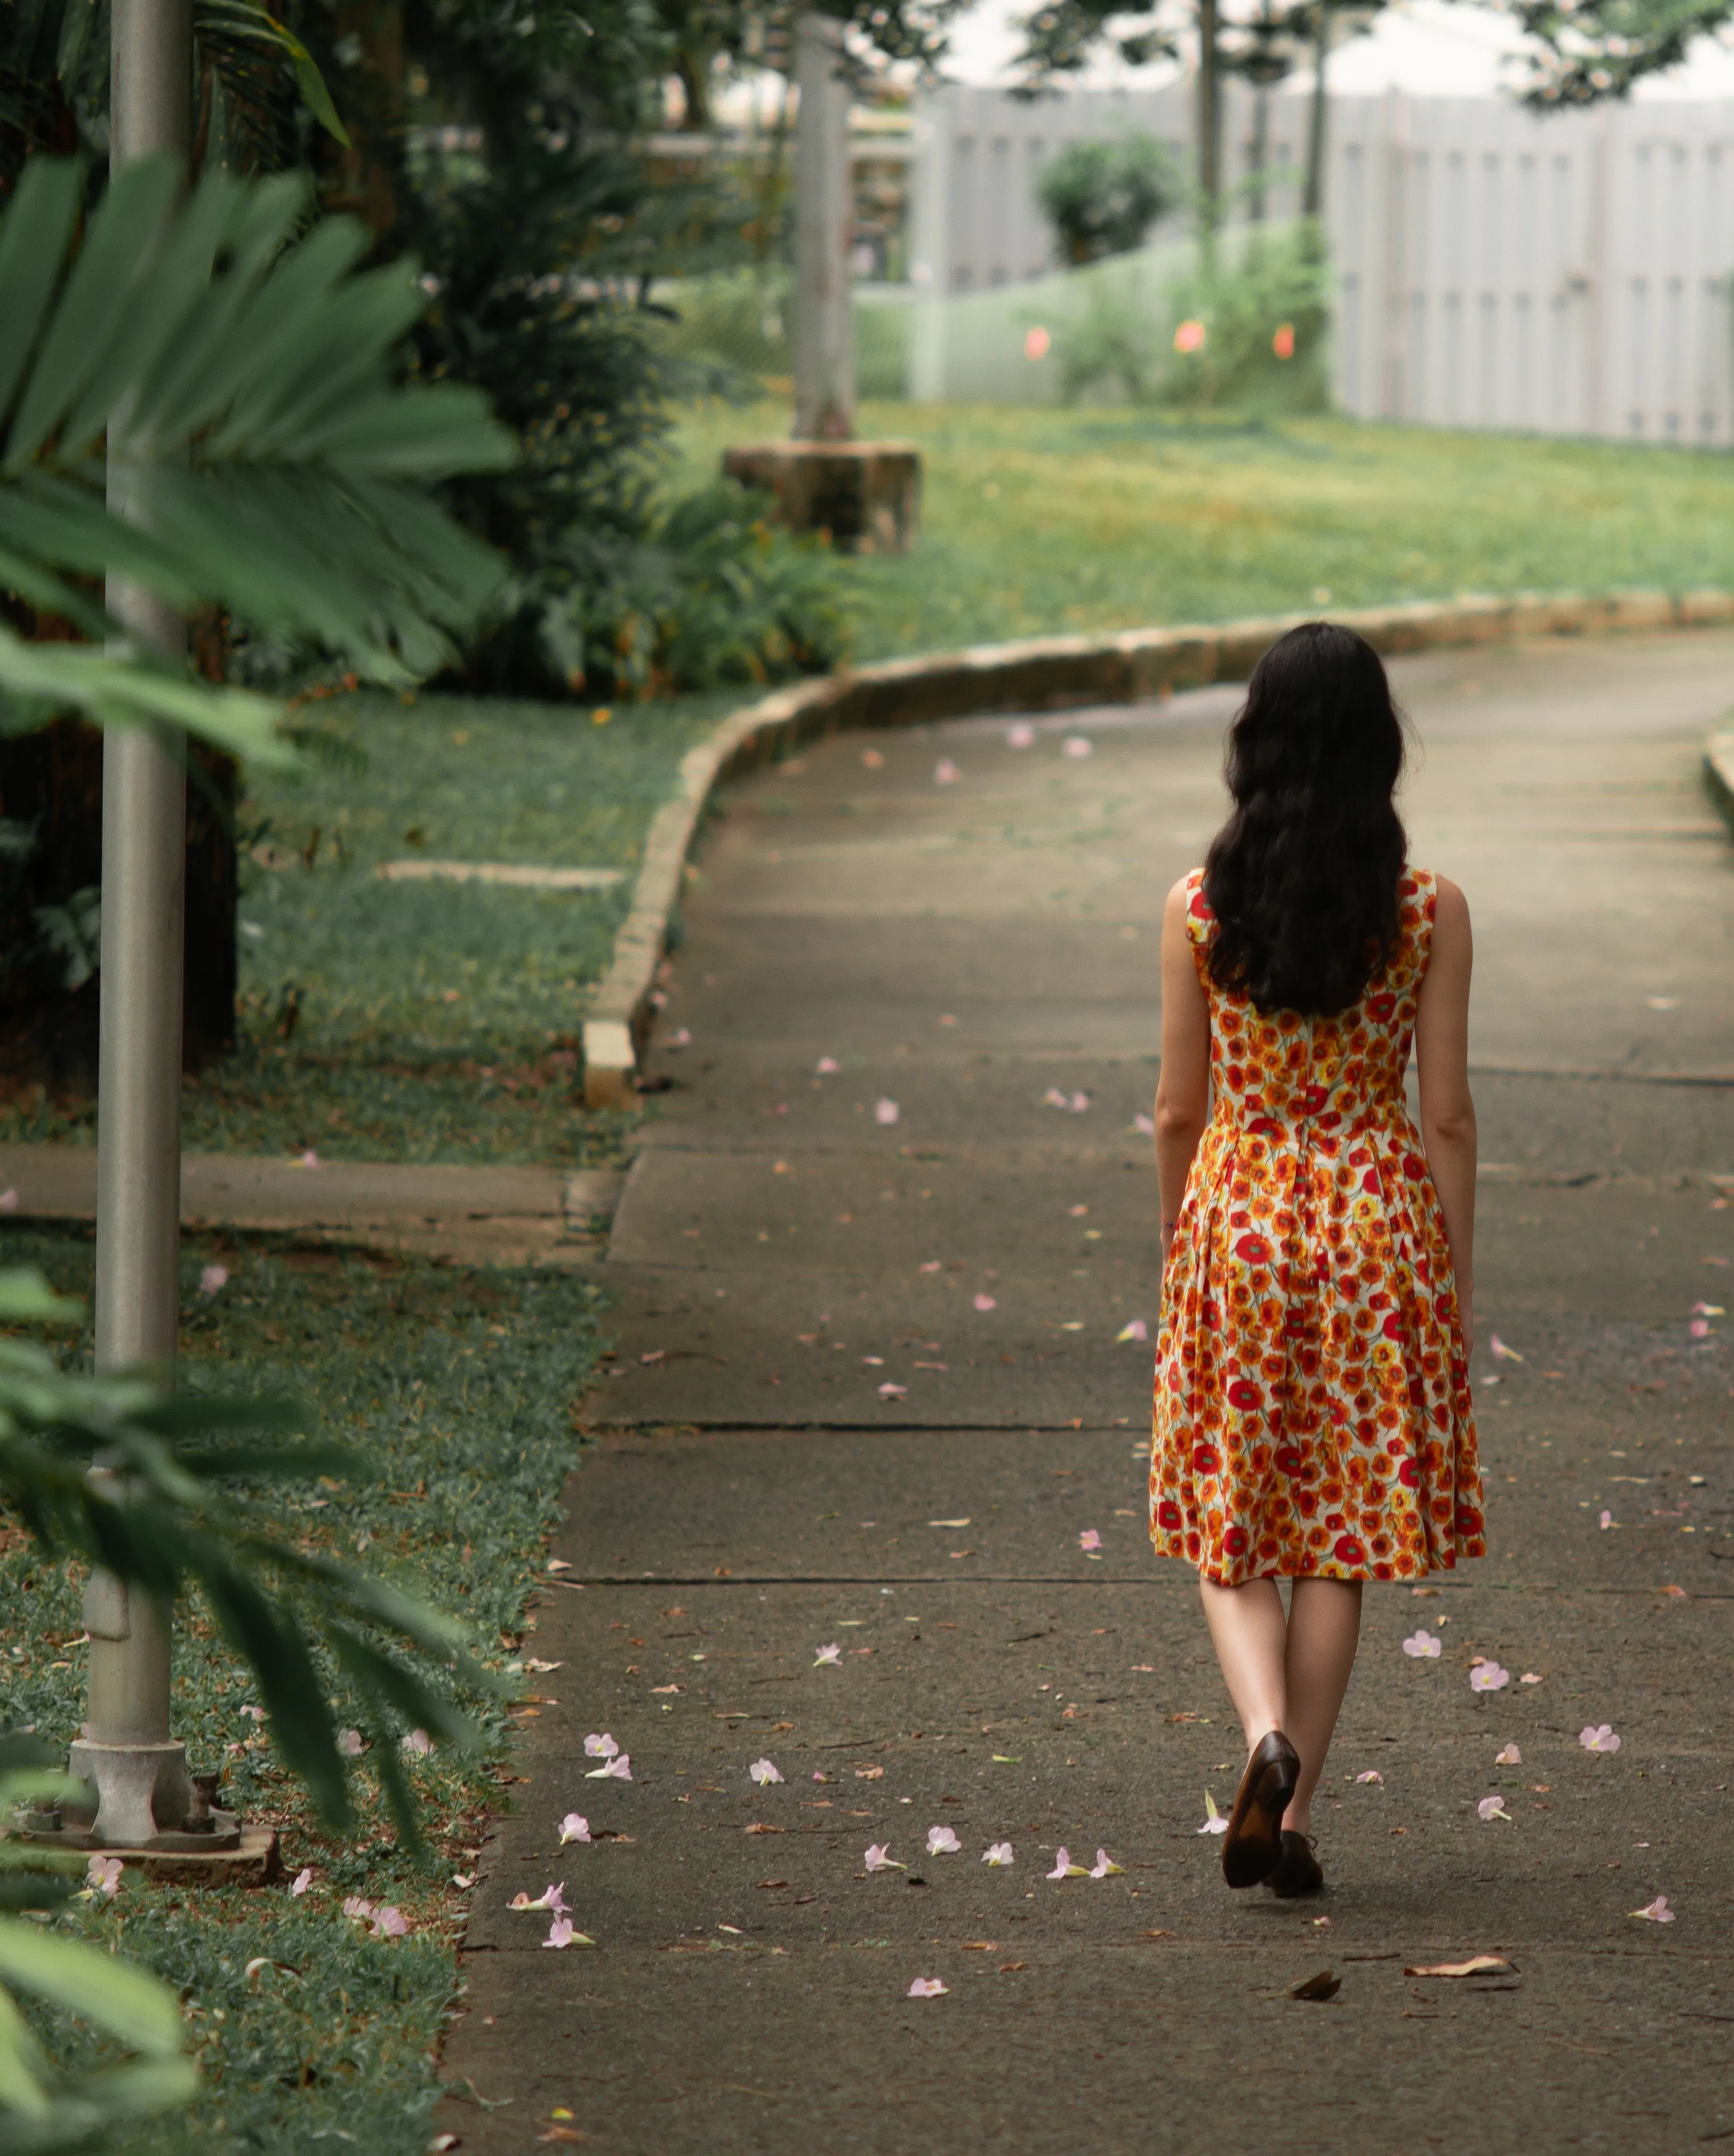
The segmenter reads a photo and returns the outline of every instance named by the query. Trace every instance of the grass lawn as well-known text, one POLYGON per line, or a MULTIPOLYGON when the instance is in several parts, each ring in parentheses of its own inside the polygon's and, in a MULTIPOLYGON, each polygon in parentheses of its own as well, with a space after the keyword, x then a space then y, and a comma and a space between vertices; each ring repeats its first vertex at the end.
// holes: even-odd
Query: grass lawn
MULTIPOLYGON (((239 1809, 283 1830, 285 1881, 251 1892, 155 1888, 130 1879, 117 1900, 74 1904, 64 1922, 155 1968, 179 1989, 207 2085, 194 2110, 108 2137, 114 2156, 223 2156, 239 2148, 289 2154, 324 2140, 366 2144, 376 2156, 422 2156, 434 2090, 433 2054, 453 1992, 464 1896, 453 1875, 469 1872, 484 1812, 500 1806, 505 1717, 484 1713, 500 1743, 485 1757, 434 1754, 413 1762, 435 1861, 419 1869, 397 1849, 364 1757, 356 1769, 362 1832, 341 1845, 312 1828, 295 1785, 274 1764, 268 1725, 250 1718, 251 1685, 194 1606, 177 1622, 173 1714, 196 1770, 221 1768, 239 1809), (411 1924, 406 1938, 377 1937, 341 1912, 352 1896, 398 1907, 411 1924), (300 1897, 287 1883, 305 1866, 313 1879, 300 1897)), ((188 1239, 182 1253, 183 1380, 193 1389, 295 1391, 314 1402, 321 1430, 352 1443, 374 1466, 375 1481, 290 1486, 286 1512, 309 1544, 357 1553, 465 1623, 476 1654, 497 1669, 518 1661, 526 1648, 525 1599, 578 1443, 572 1415, 598 1348, 595 1290, 562 1271, 476 1271, 298 1248, 282 1239, 188 1239), (232 1277, 215 1298, 198 1295, 199 1269, 218 1259, 232 1277)), ((29 1726, 64 1745, 80 1720, 85 1674, 77 1568, 41 1563, 22 1532, 0 1517, 0 1727, 29 1726)), ((93 1250, 87 1235, 18 1227, 0 1236, 0 1263, 40 1265, 59 1289, 90 1295, 93 1250)), ((85 2041, 69 2023, 43 2022, 61 2056, 80 2057, 85 2041)), ((336 1692, 342 1722, 360 1720, 336 1692)))
MULTIPOLYGON (((1734 467, 1726 455, 1535 437, 1438 431, 1326 418, 1238 421, 1136 408, 868 405, 857 414, 859 436, 911 439, 924 453, 923 535, 910 557, 859 562, 857 657, 865 659, 1032 635, 1524 589, 1734 586, 1734 467)), ((715 404, 688 408, 677 438, 683 485, 712 474, 725 444, 787 434, 787 409, 772 404, 733 409, 715 404)))
MULTIPOLYGON (((299 779, 256 778, 240 814, 251 854, 242 864, 240 916, 241 1042, 236 1055, 187 1084, 182 1141, 188 1150, 421 1161, 541 1161, 582 1166, 612 1158, 623 1119, 586 1112, 574 1091, 577 1037, 587 989, 607 965, 650 819, 671 792, 680 757, 743 696, 735 691, 615 709, 602 726, 583 707, 499 699, 341 697, 310 707, 328 739, 299 779), (380 863, 414 858, 627 870, 622 883, 603 893, 381 880, 380 863)), ((0 1137, 92 1142, 95 1110, 37 1098, 0 1110, 0 1137)))

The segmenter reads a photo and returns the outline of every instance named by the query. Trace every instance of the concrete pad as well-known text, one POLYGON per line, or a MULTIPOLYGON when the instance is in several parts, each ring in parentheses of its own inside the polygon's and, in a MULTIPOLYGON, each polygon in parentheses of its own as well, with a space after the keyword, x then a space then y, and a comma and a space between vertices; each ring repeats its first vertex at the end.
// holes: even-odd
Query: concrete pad
POLYGON ((559 1665, 523 1709, 514 1804, 485 1851, 445 2074, 488 2100, 441 2107, 464 2152, 528 2151, 555 2133, 628 2151, 1193 2151, 1243 2137, 1309 2152, 1480 2146, 1671 2151, 1734 2135, 1721 2038, 1734 2022, 1734 1932, 1721 1845, 1734 1722, 1723 1677, 1734 1640, 1734 1327, 1690 1332, 1693 1305, 1734 1303, 1734 1095, 1728 1085, 1734 860, 1711 824, 1695 759, 1734 673, 1734 637, 1437 653, 1393 668, 1420 737, 1407 804, 1417 857, 1465 883, 1477 922, 1476 1087, 1482 1125, 1475 1380, 1490 1556, 1412 1590, 1368 1590, 1361 1658, 1315 1820, 1329 1890, 1317 1903, 1226 1892, 1203 1801, 1229 1802, 1243 1749, 1186 1570, 1150 1557, 1144 1527, 1150 1346, 1115 1343, 1126 1315, 1155 1318, 1154 1186, 1137 1115, 1155 1077, 1154 930, 1166 885, 1200 857, 1218 816, 1224 697, 1039 724, 1029 751, 988 724, 827 742, 734 788, 691 890, 662 1029, 692 1031, 654 1106, 600 1278, 615 1295, 616 1366, 586 1410, 608 1433, 574 1478, 534 1650, 559 1665), (560 1879, 593 1948, 544 1952, 545 1923, 504 1906, 560 1879), (589 1778, 584 1738, 607 1731, 631 1755, 633 1782, 589 1778), (1059 1845, 1126 1867, 1101 1879, 1047 1880, 1059 1845), (1462 1983, 1404 1972, 1480 1953, 1512 1967, 1462 1983), (1288 1995, 1322 1969, 1342 1979, 1328 2004, 1288 1995), (560 1848, 557 1821, 576 1809, 597 1839, 560 1848), (1093 1096, 1077 1116, 1043 1105, 1049 1085, 1093 1096), (1622 1748, 1592 1754, 1579 1732, 1607 1722, 1622 1748), (1402 1651, 1420 1625, 1442 1645, 1436 1661, 1402 1651), (926 1854, 932 1826, 952 1826, 959 1853, 926 1854), (909 1870, 865 1873, 870 1841, 909 1870), (1471 1691, 1478 1656, 1507 1681, 1471 1691), (1665 1894, 1677 1922, 1634 1916, 1665 1894))
MULTIPOLYGON (((623 1178, 613 1171, 567 1172, 529 1167, 326 1162, 312 1168, 284 1158, 186 1155, 182 1163, 182 1214, 188 1227, 232 1226, 309 1234, 382 1248, 505 1263, 576 1262, 593 1255, 618 1199, 623 1178)), ((97 1154, 93 1147, 0 1144, 0 1188, 13 1190, 19 1217, 94 1219, 96 1209, 97 1154)))

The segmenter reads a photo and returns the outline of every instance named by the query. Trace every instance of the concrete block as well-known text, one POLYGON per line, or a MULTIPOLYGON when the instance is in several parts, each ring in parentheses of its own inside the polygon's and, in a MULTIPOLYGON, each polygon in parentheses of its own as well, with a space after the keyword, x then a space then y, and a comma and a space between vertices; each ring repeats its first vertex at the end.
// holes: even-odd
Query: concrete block
POLYGON ((908 551, 919 529, 921 463, 918 449, 906 442, 793 441, 733 447, 724 453, 723 473, 746 485, 767 490, 777 497, 778 520, 796 531, 824 531, 841 552, 895 554, 908 551))
POLYGON ((621 1108, 631 1105, 634 1097, 634 1079, 636 1069, 636 1055, 630 1027, 622 1020, 586 1019, 582 1029, 585 1105, 591 1108, 621 1108))
POLYGON ((1723 732, 1711 735, 1705 744, 1704 768, 1706 787, 1716 806, 1734 830, 1734 732, 1723 732))
POLYGON ((1126 667, 1126 694, 1135 701, 1169 695, 1185 690, 1208 685, 1217 678, 1218 634, 1213 629, 1182 627, 1171 629, 1147 629, 1128 632, 1114 639, 1126 667))
POLYGON ((1673 628, 1675 621, 1675 603, 1671 595, 1661 590, 1636 589, 1611 593, 1606 602, 1605 626, 1623 632, 1658 630, 1673 628))

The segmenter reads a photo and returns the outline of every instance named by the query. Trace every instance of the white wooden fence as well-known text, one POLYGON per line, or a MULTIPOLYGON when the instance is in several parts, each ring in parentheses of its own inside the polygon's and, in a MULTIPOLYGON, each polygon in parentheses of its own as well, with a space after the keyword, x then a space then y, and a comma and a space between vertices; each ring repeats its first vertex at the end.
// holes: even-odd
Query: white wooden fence
MULTIPOLYGON (((1336 394, 1343 409, 1363 417, 1720 446, 1734 441, 1734 105, 1666 102, 1535 118, 1506 100, 1425 99, 1392 94, 1331 99, 1325 210, 1338 289, 1333 349, 1336 394)), ((1189 169, 1193 115, 1188 85, 1152 92, 1078 91, 1029 104, 993 90, 952 87, 924 99, 917 114, 911 259, 917 308, 914 393, 960 393, 944 380, 944 298, 1023 280, 1054 265, 1053 240, 1034 200, 1034 176, 1066 141, 1130 126, 1156 134, 1189 169)), ((1292 170, 1305 153, 1306 98, 1281 93, 1271 99, 1270 160, 1292 170)), ((1249 168, 1252 95, 1232 85, 1225 104, 1224 162, 1231 178, 1249 168)), ((1294 189, 1272 189, 1271 214, 1293 213, 1294 189)), ((1178 237, 1180 220, 1171 220, 1155 237, 1178 237)))

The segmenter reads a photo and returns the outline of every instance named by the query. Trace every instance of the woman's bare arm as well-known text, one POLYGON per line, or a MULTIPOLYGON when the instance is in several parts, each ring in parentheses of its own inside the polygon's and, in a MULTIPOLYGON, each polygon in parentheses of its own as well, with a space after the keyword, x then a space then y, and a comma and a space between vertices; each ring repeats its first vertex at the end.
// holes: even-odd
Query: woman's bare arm
POLYGON ((1464 894, 1457 886, 1439 877, 1429 962, 1419 993, 1415 1040, 1421 1128, 1428 1163, 1443 1211, 1460 1303, 1466 1353, 1473 1345, 1474 1230, 1477 1147, 1476 1117, 1468 1079, 1468 1020, 1473 951, 1470 913, 1464 894))
POLYGON ((1156 1148, 1161 1202, 1162 1255, 1166 1262, 1191 1164, 1208 1118, 1210 1015, 1187 930, 1188 895, 1184 880, 1172 887, 1165 905, 1162 942, 1162 1014, 1161 1072, 1155 1101, 1156 1148))

